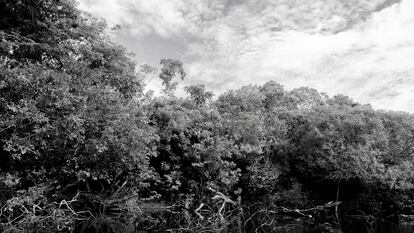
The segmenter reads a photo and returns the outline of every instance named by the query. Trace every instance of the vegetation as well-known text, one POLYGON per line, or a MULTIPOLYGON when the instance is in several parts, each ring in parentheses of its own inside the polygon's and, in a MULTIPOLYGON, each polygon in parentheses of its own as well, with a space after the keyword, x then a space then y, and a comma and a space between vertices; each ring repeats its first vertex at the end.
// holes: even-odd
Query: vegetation
POLYGON ((340 215, 361 214, 384 218, 396 214, 413 214, 414 166, 414 116, 408 113, 379 111, 368 105, 362 105, 343 95, 331 97, 310 88, 299 88, 289 91, 272 80, 260 86, 247 86, 227 92, 216 97, 201 84, 187 87, 188 98, 175 97, 176 78, 184 78, 185 73, 182 62, 171 59, 162 59, 160 76, 165 87, 163 97, 154 97, 142 89, 146 74, 156 71, 146 65, 138 69, 124 48, 111 42, 107 36, 105 23, 80 12, 72 0, 17 1, 7 0, 0 3, 0 118, 0 228, 2 232, 86 232, 94 230, 101 232, 131 232, 135 230, 191 232, 246 231, 276 232, 291 222, 280 216, 295 215, 320 223, 340 224, 340 215), (325 204, 331 201, 342 201, 336 217, 332 208, 339 205, 325 204))

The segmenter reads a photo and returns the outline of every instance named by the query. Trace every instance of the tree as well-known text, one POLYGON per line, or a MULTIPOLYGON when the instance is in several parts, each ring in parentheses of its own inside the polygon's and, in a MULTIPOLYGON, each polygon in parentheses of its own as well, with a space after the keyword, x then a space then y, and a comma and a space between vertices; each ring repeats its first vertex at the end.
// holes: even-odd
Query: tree
POLYGON ((111 42, 105 34, 106 26, 104 22, 85 16, 77 10, 74 2, 69 0, 50 1, 3 1, 1 9, 3 20, 0 35, 0 121, 1 170, 6 173, 10 172, 17 173, 22 179, 22 188, 44 182, 59 181, 60 187, 72 183, 81 184, 89 180, 97 180, 103 185, 108 185, 118 179, 132 179, 141 183, 140 175, 148 172, 147 167, 148 157, 152 156, 154 144, 157 138, 141 111, 139 98, 142 94, 142 82, 135 72, 135 64, 124 48, 111 42))
POLYGON ((320 106, 325 104, 327 96, 323 94, 321 94, 316 90, 312 88, 306 87, 299 87, 301 88, 296 88, 294 89, 289 93, 290 101, 293 105, 295 108, 304 109, 310 109, 314 107, 320 106))
POLYGON ((198 107, 203 105, 209 100, 213 97, 213 93, 205 90, 205 86, 201 84, 196 85, 187 86, 183 89, 189 94, 190 94, 190 99, 194 101, 198 107))
POLYGON ((163 92, 171 96, 177 87, 178 83, 172 80, 174 80, 178 75, 183 80, 186 75, 186 74, 184 70, 182 62, 178 60, 170 59, 162 59, 160 63, 163 66, 159 75, 159 77, 163 80, 162 84, 164 85, 164 88, 163 92))
POLYGON ((274 107, 282 106, 284 103, 285 92, 283 86, 273 81, 269 81, 264 84, 260 89, 261 92, 266 96, 264 102, 266 109, 270 109, 274 107))

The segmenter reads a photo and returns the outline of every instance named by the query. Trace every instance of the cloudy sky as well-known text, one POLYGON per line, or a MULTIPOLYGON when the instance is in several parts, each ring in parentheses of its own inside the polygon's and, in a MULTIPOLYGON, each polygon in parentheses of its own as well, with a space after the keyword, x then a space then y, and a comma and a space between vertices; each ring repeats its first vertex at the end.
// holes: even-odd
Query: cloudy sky
MULTIPOLYGON (((122 29, 112 33, 113 39, 135 53, 136 62, 158 65, 161 58, 174 58, 183 61, 187 74, 186 80, 180 85, 202 83, 209 89, 219 92, 249 84, 262 84, 270 80, 274 80, 289 89, 302 86, 309 86, 331 95, 343 93, 362 103, 371 103, 375 108, 407 111, 414 112, 414 0, 221 0, 80 0, 79 8, 107 21, 109 26, 120 25, 122 29)), ((159 90, 160 84, 156 78, 147 84, 150 89, 159 90)))

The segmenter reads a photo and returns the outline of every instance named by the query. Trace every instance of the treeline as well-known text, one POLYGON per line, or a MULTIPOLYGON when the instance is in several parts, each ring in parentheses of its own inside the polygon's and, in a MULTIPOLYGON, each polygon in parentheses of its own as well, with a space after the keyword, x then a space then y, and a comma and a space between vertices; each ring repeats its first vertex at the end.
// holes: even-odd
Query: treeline
MULTIPOLYGON (((95 225, 103 224, 114 231, 142 230, 215 231, 226 229, 241 231, 247 228, 267 231, 283 223, 282 219, 273 223, 269 218, 279 207, 304 209, 336 200, 342 201, 340 215, 362 213, 379 217, 387 217, 397 213, 412 214, 414 209, 413 191, 414 179, 414 116, 407 113, 374 110, 370 105, 362 105, 343 95, 330 97, 313 89, 304 87, 289 91, 273 81, 257 86, 247 86, 224 93, 216 97, 202 85, 186 86, 187 98, 174 97, 177 80, 186 76, 182 63, 171 59, 162 59, 160 72, 149 66, 137 67, 125 49, 109 40, 105 23, 77 10, 75 3, 69 0, 29 0, 19 1, 5 0, 0 3, 0 137, 0 180, 1 228, 3 232, 69 232, 75 229, 87 230, 95 227, 87 224, 79 226, 81 220, 93 219, 95 225), (155 73, 162 79, 165 88, 162 97, 155 97, 144 91, 145 76, 155 73), (153 206, 146 212, 144 207, 153 206)), ((338 223, 338 219, 330 219, 330 213, 321 222, 338 223)))

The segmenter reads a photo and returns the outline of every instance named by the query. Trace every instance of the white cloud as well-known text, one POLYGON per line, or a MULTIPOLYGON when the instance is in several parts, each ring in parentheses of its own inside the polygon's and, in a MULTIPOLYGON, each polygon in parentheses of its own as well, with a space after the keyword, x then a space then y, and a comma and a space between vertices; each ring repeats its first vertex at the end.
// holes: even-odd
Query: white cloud
MULTIPOLYGON (((414 101, 414 66, 412 62, 414 55, 414 0, 404 0, 395 4, 396 0, 361 0, 357 1, 325 0, 308 1, 304 0, 265 0, 261 1, 249 0, 240 1, 224 0, 177 0, 173 1, 161 0, 104 0, 92 2, 81 0, 81 8, 108 20, 110 24, 122 24, 130 37, 136 38, 137 44, 142 43, 146 45, 152 42, 144 40, 151 34, 171 40, 179 40, 186 46, 182 57, 189 75, 184 84, 202 82, 209 88, 221 91, 253 83, 261 83, 273 79, 290 88, 301 86, 310 86, 332 94, 340 92, 349 95, 359 101, 372 103, 375 107, 414 112, 414 105, 409 104, 414 101)), ((128 47, 136 49, 138 45, 124 44, 128 47)), ((152 84, 157 89, 157 84, 152 84)))

